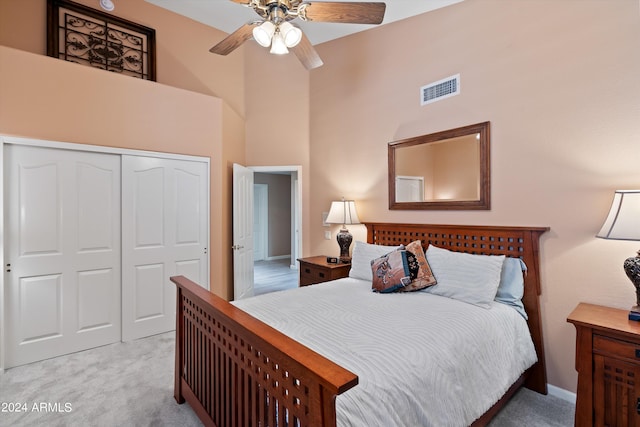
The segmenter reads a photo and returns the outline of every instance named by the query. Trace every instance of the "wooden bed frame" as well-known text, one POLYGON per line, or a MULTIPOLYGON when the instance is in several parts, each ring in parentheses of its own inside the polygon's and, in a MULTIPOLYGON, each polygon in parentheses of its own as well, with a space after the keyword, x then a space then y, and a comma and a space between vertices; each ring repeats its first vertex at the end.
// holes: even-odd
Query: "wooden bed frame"
MULTIPOLYGON (((357 376, 239 309, 182 276, 170 278, 177 286, 175 383, 174 396, 178 403, 188 402, 206 426, 336 426, 335 397, 358 384, 357 376)), ((539 298, 540 293, 539 236, 549 229, 545 227, 521 227, 366 223, 368 233, 367 242, 385 245, 407 244, 415 240, 421 240, 425 248, 430 244, 456 251, 478 254, 503 255, 522 258, 528 267, 523 302, 529 318, 528 323, 539 361, 523 375, 492 408, 472 425, 485 426, 522 384, 542 394, 547 394, 546 375, 539 298)))

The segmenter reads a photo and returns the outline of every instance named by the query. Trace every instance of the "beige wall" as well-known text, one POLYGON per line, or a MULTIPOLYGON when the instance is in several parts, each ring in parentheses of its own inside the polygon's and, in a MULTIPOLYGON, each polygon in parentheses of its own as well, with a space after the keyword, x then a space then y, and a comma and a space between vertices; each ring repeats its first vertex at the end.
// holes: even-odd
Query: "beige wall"
MULTIPOLYGON (((0 129, 0 133, 42 139, 204 156, 211 158, 211 286, 213 291, 228 299, 232 294, 231 219, 231 166, 233 162, 243 163, 245 158, 244 87, 244 56, 242 48, 225 59, 209 53, 207 49, 224 37, 224 33, 152 5, 142 0, 118 1, 114 15, 154 28, 157 41, 157 83, 139 80, 43 56, 46 52, 46 0, 0 0, 0 129)), ((87 0, 77 1, 96 9, 98 2, 87 0)))
POLYGON ((141 82, 136 79, 0 46, 0 134, 28 137, 37 139, 201 156, 210 158, 211 246, 211 287, 217 294, 224 294, 222 269, 223 249, 219 237, 222 226, 221 211, 214 208, 224 204, 222 186, 222 101, 215 98, 149 82, 141 82))
POLYGON ((261 47, 254 43, 248 43, 246 46, 245 67, 246 119, 246 165, 251 166, 301 166, 300 178, 302 186, 302 254, 311 254, 309 234, 310 224, 321 224, 321 213, 310 211, 310 202, 314 196, 310 190, 310 172, 312 167, 309 152, 310 143, 309 126, 309 82, 316 71, 307 72, 294 55, 279 56, 269 54, 267 49, 261 47))
MULTIPOLYGON (((311 226, 306 235, 311 237, 311 254, 333 253, 336 243, 323 240, 323 226, 315 220, 334 198, 342 195, 356 200, 361 220, 426 223, 499 224, 552 227, 542 238, 542 311, 549 382, 554 385, 575 392, 574 350, 575 330, 565 319, 580 300, 628 309, 635 301, 634 289, 622 270, 622 261, 640 248, 639 242, 607 241, 594 238, 608 211, 614 189, 640 188, 640 84, 640 13, 638 0, 530 1, 467 0, 453 6, 317 46, 325 65, 311 74, 311 226), (474 123, 491 121, 492 209, 486 212, 388 211, 387 206, 387 142, 474 123), (420 86, 461 72, 461 94, 423 107, 418 103, 420 86)), ((350 226, 355 238, 365 239, 363 226, 350 226)))
MULTIPOLYGON (((211 54, 207 51, 225 36, 225 33, 141 0, 114 1, 116 8, 110 14, 154 29, 156 33, 157 82, 168 85, 222 98, 241 116, 244 116, 243 48, 226 57, 211 54)), ((46 0, 0 0, 0 44, 6 46, 39 54, 46 55, 46 0)), ((75 2, 100 10, 97 0, 74 0, 75 2)))

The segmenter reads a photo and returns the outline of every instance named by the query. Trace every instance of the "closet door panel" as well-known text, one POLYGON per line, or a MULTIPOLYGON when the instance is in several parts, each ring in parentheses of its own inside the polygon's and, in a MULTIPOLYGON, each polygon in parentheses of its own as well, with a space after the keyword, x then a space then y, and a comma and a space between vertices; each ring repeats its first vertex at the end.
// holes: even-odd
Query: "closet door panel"
POLYGON ((62 337, 63 333, 62 310, 62 304, 63 300, 61 274, 45 275, 46 276, 26 277, 20 279, 18 285, 19 317, 20 321, 15 331, 20 345, 24 345, 33 342, 62 337), (37 316, 32 315, 37 312, 37 316))
POLYGON ((134 156, 122 156, 123 190, 122 194, 123 236, 123 291, 122 298, 123 320, 123 340, 127 341, 175 329, 175 286, 168 280, 171 275, 183 274, 208 288, 208 265, 206 244, 208 237, 208 168, 206 163, 202 162, 134 156))
MULTIPOLYGON (((134 249, 151 248, 163 248, 165 243, 165 196, 167 192, 165 175, 166 171, 164 167, 152 167, 147 169, 143 167, 134 171, 126 171, 131 173, 127 175, 127 185, 131 186, 132 193, 126 193, 132 195, 132 209, 127 212, 133 216, 134 249)), ((146 163, 145 159, 133 158, 140 163, 146 163)))
POLYGON ((135 267, 135 282, 130 284, 136 289, 133 295, 135 299, 134 304, 134 321, 138 322, 155 318, 162 317, 165 313, 165 301, 164 282, 165 282, 164 263, 149 265, 139 265, 135 267))
POLYGON ((176 193, 176 220, 175 224, 176 230, 176 245, 200 245, 202 237, 200 219, 200 213, 204 208, 201 203, 199 191, 203 186, 200 175, 181 169, 176 169, 175 173, 176 193))
POLYGON ((8 144, 5 146, 5 178, 6 258, 11 267, 6 280, 6 313, 7 317, 6 366, 11 367, 118 341, 121 335, 120 304, 120 157, 116 155, 8 144))
POLYGON ((78 332, 84 332, 96 329, 119 325, 119 318, 113 317, 119 314, 119 295, 114 288, 112 284, 118 280, 114 276, 114 269, 110 268, 88 271, 83 271, 78 273, 78 332))
POLYGON ((91 164, 79 163, 76 172, 78 185, 77 189, 78 211, 78 252, 85 253, 112 251, 120 251, 113 246, 118 242, 114 237, 119 230, 118 221, 114 221, 113 215, 120 203, 113 198, 120 195, 111 191, 113 183, 119 181, 114 175, 116 171, 97 167, 91 164))
POLYGON ((36 256, 56 254, 61 254, 62 232, 62 204, 61 195, 59 190, 61 177, 58 163, 39 162, 30 164, 23 164, 14 171, 13 179, 17 181, 12 183, 18 187, 13 200, 20 209, 17 220, 17 228, 20 256, 36 256))

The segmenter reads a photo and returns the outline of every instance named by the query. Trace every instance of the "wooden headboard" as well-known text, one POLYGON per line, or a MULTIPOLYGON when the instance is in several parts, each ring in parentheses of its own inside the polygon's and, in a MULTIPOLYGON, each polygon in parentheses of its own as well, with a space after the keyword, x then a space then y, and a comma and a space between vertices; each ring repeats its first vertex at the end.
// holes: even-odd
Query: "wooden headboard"
POLYGON ((539 295, 541 295, 539 253, 539 238, 544 232, 549 231, 548 227, 475 226, 463 225, 402 224, 394 223, 364 223, 367 228, 367 241, 374 244, 391 245, 407 244, 416 240, 421 240, 425 251, 429 244, 454 251, 487 255, 503 255, 522 259, 528 267, 528 272, 525 278, 525 287, 523 303, 528 316, 528 324, 537 354, 538 362, 529 369, 525 386, 542 394, 547 394, 547 385, 539 295))

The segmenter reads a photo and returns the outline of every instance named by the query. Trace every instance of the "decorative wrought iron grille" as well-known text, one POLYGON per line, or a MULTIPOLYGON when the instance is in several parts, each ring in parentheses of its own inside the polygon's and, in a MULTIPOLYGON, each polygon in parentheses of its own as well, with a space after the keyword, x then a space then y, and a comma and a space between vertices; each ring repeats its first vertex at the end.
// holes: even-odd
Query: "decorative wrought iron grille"
POLYGON ((151 29, 66 0, 48 0, 48 55, 68 61, 144 79, 155 80, 155 31, 151 29))

